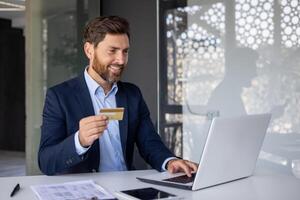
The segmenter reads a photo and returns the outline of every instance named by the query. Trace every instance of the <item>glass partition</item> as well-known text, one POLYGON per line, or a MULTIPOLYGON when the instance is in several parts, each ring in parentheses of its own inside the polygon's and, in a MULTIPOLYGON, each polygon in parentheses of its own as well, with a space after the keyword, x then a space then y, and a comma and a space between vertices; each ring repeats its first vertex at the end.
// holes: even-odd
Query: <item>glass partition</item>
POLYGON ((100 15, 100 1, 96 0, 54 0, 50 1, 44 0, 28 0, 26 3, 26 113, 27 117, 26 122, 26 158, 27 174, 38 174, 39 172, 37 161, 37 154, 40 137, 41 116, 45 95, 47 88, 71 78, 82 72, 87 64, 83 51, 82 36, 83 27, 90 18, 100 15))
POLYGON ((272 118, 258 162, 258 169, 265 170, 272 170, 299 175, 300 164, 300 93, 299 89, 300 85, 300 50, 300 26, 299 19, 300 5, 297 0, 258 0, 198 1, 194 0, 180 1, 170 0, 159 3, 160 34, 160 96, 160 131, 166 143, 173 147, 173 151, 178 155, 198 162, 200 158, 211 120, 215 117, 224 117, 271 112, 272 118))

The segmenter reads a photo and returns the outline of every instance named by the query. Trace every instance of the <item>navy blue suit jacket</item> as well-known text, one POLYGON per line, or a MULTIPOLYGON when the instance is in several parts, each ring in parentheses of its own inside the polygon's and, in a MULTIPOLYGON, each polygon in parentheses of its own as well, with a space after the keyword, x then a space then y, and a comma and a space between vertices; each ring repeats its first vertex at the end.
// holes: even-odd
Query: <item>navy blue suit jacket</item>
MULTIPOLYGON (((48 89, 44 106, 43 115, 43 121, 41 129, 41 138, 38 156, 39 167, 44 174, 51 175, 65 173, 80 173, 98 171, 100 154, 99 151, 99 141, 95 140, 91 147, 84 155, 80 156, 76 152, 74 140, 74 135, 79 129, 79 120, 85 117, 95 115, 89 92, 84 77, 84 72, 80 76, 48 89)), ((120 135, 124 159, 129 170, 134 169, 133 164, 133 160, 134 144, 136 144, 142 157, 154 168, 160 171, 163 163, 167 158, 175 156, 162 143, 161 139, 155 130, 150 118, 150 114, 138 87, 132 84, 118 81, 118 91, 116 95, 116 101, 117 107, 123 107, 125 108, 123 121, 119 121, 120 135)))

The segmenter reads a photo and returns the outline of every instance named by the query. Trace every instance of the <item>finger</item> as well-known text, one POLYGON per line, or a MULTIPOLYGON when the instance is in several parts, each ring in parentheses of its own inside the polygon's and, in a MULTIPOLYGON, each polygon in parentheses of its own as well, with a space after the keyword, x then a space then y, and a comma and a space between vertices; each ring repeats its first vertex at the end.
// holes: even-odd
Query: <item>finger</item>
POLYGON ((81 128, 88 131, 89 130, 95 128, 102 127, 106 127, 108 123, 107 121, 100 121, 98 122, 94 122, 83 125, 81 128))
POLYGON ((97 120, 98 119, 108 120, 109 119, 106 115, 100 114, 95 116, 97 116, 97 120))
POLYGON ((174 169, 172 165, 171 164, 168 168, 169 173, 172 173, 170 174, 174 173, 174 169))
POLYGON ((107 125, 103 124, 98 125, 96 124, 90 124, 88 125, 87 125, 80 127, 79 134, 81 138, 86 138, 92 135, 97 134, 103 133, 106 128, 107 130, 107 125))
POLYGON ((192 173, 189 167, 186 167, 188 166, 184 164, 183 170, 184 168, 184 172, 188 177, 192 177, 192 173))
POLYGON ((93 134, 90 136, 80 136, 80 133, 79 136, 79 141, 81 145, 81 146, 86 147, 90 146, 95 140, 99 138, 101 134, 93 134))
POLYGON ((175 173, 176 171, 175 165, 172 164, 173 162, 177 160, 178 159, 172 159, 168 161, 167 166, 167 170, 171 173, 175 173))
POLYGON ((197 164, 189 161, 185 161, 186 164, 192 169, 192 173, 193 173, 197 172, 198 166, 197 164))
POLYGON ((87 117, 83 118, 80 120, 81 121, 79 122, 84 124, 94 120, 94 116, 89 116, 87 117))
POLYGON ((79 121, 83 124, 86 124, 94 122, 103 121, 108 120, 107 116, 101 115, 96 115, 94 116, 90 116, 82 119, 79 121))
POLYGON ((92 129, 91 129, 88 131, 86 136, 88 137, 94 135, 102 134, 106 128, 107 127, 97 127, 92 129))
POLYGON ((107 129, 107 126, 103 126, 101 127, 97 127, 89 129, 81 129, 79 130, 79 134, 80 136, 85 138, 95 134, 99 134, 103 132, 104 132, 105 129, 107 129))
POLYGON ((184 161, 180 160, 179 162, 178 160, 178 164, 179 170, 183 171, 188 177, 191 177, 191 171, 189 167, 184 161))
POLYGON ((98 114, 100 115, 95 115, 95 120, 108 120, 108 117, 102 114, 98 114))

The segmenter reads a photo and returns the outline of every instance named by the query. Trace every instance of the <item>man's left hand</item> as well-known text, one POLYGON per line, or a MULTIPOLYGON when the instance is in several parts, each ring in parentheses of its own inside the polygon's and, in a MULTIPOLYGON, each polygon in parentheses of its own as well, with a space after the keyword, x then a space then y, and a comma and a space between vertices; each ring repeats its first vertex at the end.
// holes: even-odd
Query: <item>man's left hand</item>
POLYGON ((167 164, 167 170, 171 173, 183 172, 189 177, 191 177, 191 174, 196 172, 198 168, 198 164, 195 163, 187 160, 179 159, 171 159, 167 164))

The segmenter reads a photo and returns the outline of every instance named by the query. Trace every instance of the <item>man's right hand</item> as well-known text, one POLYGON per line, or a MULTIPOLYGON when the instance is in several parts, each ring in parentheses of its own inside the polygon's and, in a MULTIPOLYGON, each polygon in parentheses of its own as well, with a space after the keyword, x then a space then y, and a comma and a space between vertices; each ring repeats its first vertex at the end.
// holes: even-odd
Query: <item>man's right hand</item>
POLYGON ((79 123, 79 141, 82 147, 87 147, 93 144, 92 143, 102 135, 104 131, 107 127, 108 122, 108 118, 106 116, 102 115, 94 115, 96 116, 91 116, 84 118, 81 119, 79 123))

